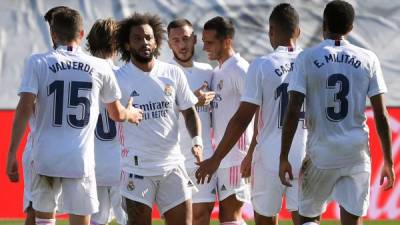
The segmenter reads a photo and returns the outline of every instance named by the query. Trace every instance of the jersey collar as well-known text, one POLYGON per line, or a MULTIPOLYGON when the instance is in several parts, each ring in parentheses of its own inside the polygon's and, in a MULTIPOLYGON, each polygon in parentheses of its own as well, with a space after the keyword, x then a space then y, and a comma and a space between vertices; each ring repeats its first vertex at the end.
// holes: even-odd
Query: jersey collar
POLYGON ((278 46, 275 50, 275 51, 280 52, 295 52, 301 50, 300 48, 295 46, 296 47, 288 46, 278 46))
POLYGON ((220 70, 226 69, 224 68, 231 66, 229 65, 239 60, 240 56, 240 54, 239 53, 235 53, 224 62, 223 61, 222 65, 219 65, 220 70))
POLYGON ((82 51, 80 46, 70 46, 64 45, 61 45, 57 46, 56 50, 58 51, 72 53, 77 53, 82 51))
POLYGON ((350 42, 344 39, 335 40, 333 39, 325 39, 324 41, 326 45, 335 46, 342 46, 350 44, 348 43, 350 42))

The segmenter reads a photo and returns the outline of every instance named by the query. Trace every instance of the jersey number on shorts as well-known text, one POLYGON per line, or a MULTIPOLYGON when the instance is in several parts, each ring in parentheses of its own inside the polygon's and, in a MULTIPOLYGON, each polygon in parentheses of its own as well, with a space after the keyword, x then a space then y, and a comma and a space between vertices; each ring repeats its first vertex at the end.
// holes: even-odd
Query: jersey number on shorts
MULTIPOLYGON (((82 109, 82 113, 79 120, 77 115, 69 114, 67 116, 67 121, 70 126, 76 128, 83 128, 88 124, 90 116, 90 106, 91 104, 89 99, 85 97, 79 96, 79 91, 91 91, 92 87, 92 82, 71 81, 69 84, 68 95, 68 108, 76 108, 81 105, 82 109)), ((64 80, 57 80, 48 85, 48 96, 54 94, 53 115, 53 126, 59 127, 62 126, 63 121, 64 97, 64 80)))
POLYGON ((109 118, 107 110, 105 109, 103 113, 100 113, 98 119, 95 132, 96 137, 100 140, 105 141, 109 141, 113 140, 116 136, 117 132, 116 130, 116 126, 115 122, 111 119, 109 118), (104 124, 103 122, 104 120, 104 124))
MULTIPOLYGON (((278 86, 275 92, 275 100, 280 99, 279 107, 278 124, 278 128, 283 128, 284 116, 287 108, 289 97, 287 90, 287 89, 289 85, 288 83, 283 83, 279 86, 278 86)), ((304 121, 303 122, 303 128, 305 128, 304 119, 305 117, 304 104, 300 113, 300 120, 304 121)))
POLYGON ((338 103, 337 108, 335 107, 327 107, 326 110, 327 119, 334 122, 338 122, 342 120, 347 116, 348 112, 348 102, 347 98, 346 98, 349 93, 349 80, 342 74, 333 74, 328 77, 327 82, 327 89, 335 89, 337 84, 339 84, 339 91, 335 93, 334 98, 335 103, 338 103))

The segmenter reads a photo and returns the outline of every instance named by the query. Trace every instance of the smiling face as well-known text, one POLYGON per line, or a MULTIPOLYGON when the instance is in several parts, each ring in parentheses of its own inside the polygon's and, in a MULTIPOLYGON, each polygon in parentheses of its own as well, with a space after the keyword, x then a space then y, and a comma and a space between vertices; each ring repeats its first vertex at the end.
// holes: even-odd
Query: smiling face
POLYGON ((173 28, 169 31, 168 38, 168 42, 169 46, 173 52, 175 58, 180 61, 185 62, 192 60, 193 55, 196 42, 196 37, 193 33, 193 28, 189 26, 186 25, 181 27, 173 28))
POLYGON ((143 24, 145 25, 133 26, 131 29, 129 37, 129 42, 126 47, 130 52, 133 59, 141 63, 148 63, 154 58, 157 47, 157 44, 154 35, 152 27, 148 24, 143 24))
POLYGON ((203 44, 203 49, 207 54, 209 60, 218 60, 222 57, 224 50, 224 40, 221 40, 217 38, 217 32, 214 30, 204 30, 202 36, 203 44))

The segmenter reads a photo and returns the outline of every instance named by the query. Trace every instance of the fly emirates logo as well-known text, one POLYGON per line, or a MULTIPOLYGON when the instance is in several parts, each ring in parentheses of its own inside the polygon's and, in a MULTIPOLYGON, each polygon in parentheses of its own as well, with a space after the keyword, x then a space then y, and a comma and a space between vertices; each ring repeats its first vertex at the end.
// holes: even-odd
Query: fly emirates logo
POLYGON ((149 102, 144 104, 139 104, 135 103, 132 105, 136 108, 142 109, 144 113, 143 115, 143 119, 145 120, 152 119, 157 119, 163 117, 167 117, 168 115, 168 110, 172 109, 172 103, 167 101, 158 101, 154 102, 150 101, 149 102))

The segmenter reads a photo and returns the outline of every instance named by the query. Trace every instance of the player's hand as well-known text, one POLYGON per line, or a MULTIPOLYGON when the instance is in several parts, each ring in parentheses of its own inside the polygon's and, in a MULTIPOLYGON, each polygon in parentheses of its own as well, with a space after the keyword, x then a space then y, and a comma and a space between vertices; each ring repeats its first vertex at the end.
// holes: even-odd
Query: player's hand
POLYGON ((242 159, 240 170, 241 168, 241 176, 244 178, 250 177, 251 175, 252 158, 252 154, 247 154, 243 160, 242 159))
POLYGON ((292 169, 290 162, 286 159, 282 159, 280 160, 279 169, 279 176, 282 184, 289 187, 293 187, 292 186, 289 180, 293 180, 293 176, 292 169), (287 178, 287 173, 289 178, 288 180, 287 178))
POLYGON ((196 145, 192 147, 192 154, 193 154, 195 158, 197 163, 199 163, 203 161, 203 150, 201 146, 200 145, 196 145))
POLYGON ((385 177, 386 179, 386 183, 384 187, 384 189, 385 191, 391 189, 393 186, 395 181, 395 177, 394 168, 393 164, 390 164, 384 163, 381 173, 380 183, 381 187, 384 183, 385 177))
POLYGON ((206 82, 204 82, 202 86, 196 90, 195 89, 194 93, 198 99, 198 103, 195 105, 201 106, 210 104, 210 102, 214 99, 215 95, 215 92, 211 91, 203 91, 206 90, 208 87, 208 83, 206 82))
POLYGON ((220 163, 220 161, 215 159, 215 158, 212 157, 210 158, 198 163, 196 163, 199 167, 195 173, 195 175, 198 184, 204 184, 207 177, 207 182, 208 184, 211 180, 212 175, 213 175, 218 168, 220 163))
POLYGON ((18 182, 19 180, 18 163, 17 158, 16 160, 16 155, 12 154, 9 154, 7 160, 7 164, 6 169, 7 175, 10 181, 13 182, 18 182))
POLYGON ((127 121, 134 124, 138 125, 141 121, 143 118, 143 110, 133 107, 133 97, 130 97, 130 98, 127 104, 127 121))

